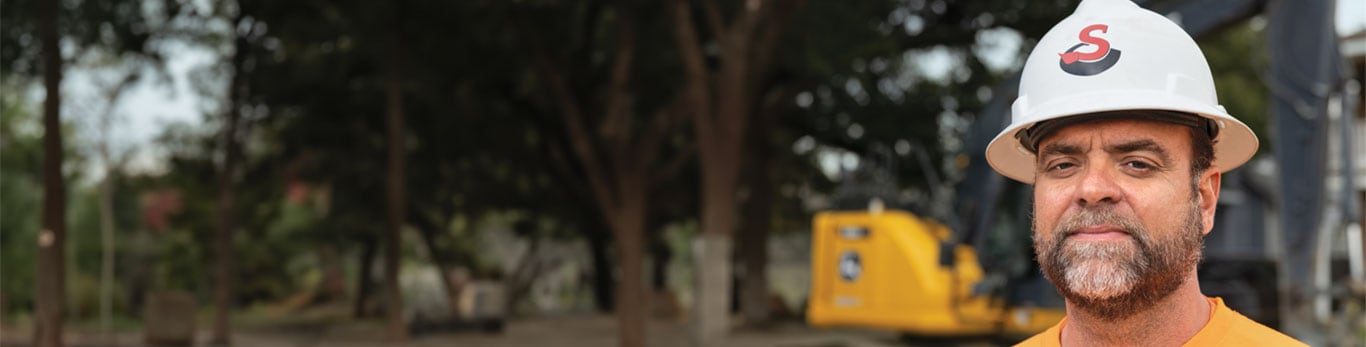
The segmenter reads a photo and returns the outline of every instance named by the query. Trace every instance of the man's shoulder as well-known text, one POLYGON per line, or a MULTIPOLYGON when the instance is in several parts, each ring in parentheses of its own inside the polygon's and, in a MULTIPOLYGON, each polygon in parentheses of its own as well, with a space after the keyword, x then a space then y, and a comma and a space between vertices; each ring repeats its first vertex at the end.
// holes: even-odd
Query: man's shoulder
MULTIPOLYGON (((1210 298, 1216 305, 1216 311, 1211 320, 1195 337, 1185 343, 1186 346, 1307 346, 1307 345, 1274 329, 1268 327, 1250 319, 1224 305, 1220 299, 1210 298)), ((1060 330, 1066 321, 1066 317, 1064 320, 1046 330, 1014 345, 1017 346, 1031 347, 1060 346, 1060 330)))
POLYGON ((1248 318, 1234 311, 1230 311, 1234 316, 1230 332, 1227 336, 1226 345, 1235 346, 1307 346, 1307 345, 1291 337, 1248 318))
POLYGON ((1225 315, 1224 319, 1228 321, 1227 329, 1217 345, 1224 346, 1307 346, 1306 344, 1267 326, 1261 324, 1225 306, 1220 301, 1221 311, 1215 314, 1225 315))
POLYGON ((1065 322, 1066 318, 1048 329, 1014 345, 1017 347, 1043 347, 1060 346, 1060 335, 1061 327, 1065 322))
POLYGON ((1031 347, 1054 346, 1058 344, 1048 344, 1050 337, 1055 339, 1059 336, 1048 334, 1046 332, 1035 335, 1014 345, 1016 347, 1031 347))

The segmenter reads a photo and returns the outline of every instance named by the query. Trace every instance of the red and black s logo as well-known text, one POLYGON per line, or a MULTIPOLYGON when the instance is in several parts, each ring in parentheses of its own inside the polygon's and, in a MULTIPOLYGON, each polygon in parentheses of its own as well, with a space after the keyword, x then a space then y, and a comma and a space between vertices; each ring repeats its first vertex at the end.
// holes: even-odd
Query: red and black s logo
POLYGON ((1102 38, 1091 36, 1091 32, 1098 31, 1106 33, 1109 25, 1104 24, 1093 24, 1082 29, 1077 38, 1082 42, 1073 46, 1064 52, 1059 53, 1060 58, 1059 63, 1062 70, 1073 75, 1084 76, 1092 76, 1105 71, 1117 63, 1121 54, 1120 50, 1111 48, 1109 42, 1102 38), (1088 45, 1094 46, 1095 50, 1089 53, 1076 52, 1080 48, 1088 45))

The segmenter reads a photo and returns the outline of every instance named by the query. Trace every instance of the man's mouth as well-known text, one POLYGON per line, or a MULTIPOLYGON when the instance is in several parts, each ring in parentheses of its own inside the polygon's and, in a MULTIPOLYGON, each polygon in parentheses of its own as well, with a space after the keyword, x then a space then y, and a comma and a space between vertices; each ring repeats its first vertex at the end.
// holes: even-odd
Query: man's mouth
POLYGON ((1118 226, 1107 224, 1089 226, 1073 230, 1068 233, 1067 238, 1074 238, 1078 240, 1096 241, 1115 240, 1132 237, 1128 232, 1118 226))

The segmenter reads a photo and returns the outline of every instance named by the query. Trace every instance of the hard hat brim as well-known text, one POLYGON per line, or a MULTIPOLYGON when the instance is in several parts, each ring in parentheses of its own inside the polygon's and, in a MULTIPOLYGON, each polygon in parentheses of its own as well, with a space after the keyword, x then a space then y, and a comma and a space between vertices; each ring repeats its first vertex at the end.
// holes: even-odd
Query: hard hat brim
POLYGON ((989 164, 1002 175, 1030 185, 1035 181, 1036 165, 1035 154, 1024 147, 1016 138, 1016 133, 1042 121, 1100 112, 1130 110, 1164 110, 1193 113, 1213 120, 1220 128, 1219 134, 1214 143, 1214 165, 1220 172, 1226 172, 1244 164, 1256 153, 1258 146, 1257 137, 1246 124, 1229 115, 1222 107, 1212 107, 1207 104, 1178 95, 1143 90, 1111 91, 1083 93, 1035 107, 1030 107, 1027 99, 1022 98, 1013 105, 1014 119, 1036 119, 1032 122, 1012 124, 994 138, 987 148, 986 155, 989 164))

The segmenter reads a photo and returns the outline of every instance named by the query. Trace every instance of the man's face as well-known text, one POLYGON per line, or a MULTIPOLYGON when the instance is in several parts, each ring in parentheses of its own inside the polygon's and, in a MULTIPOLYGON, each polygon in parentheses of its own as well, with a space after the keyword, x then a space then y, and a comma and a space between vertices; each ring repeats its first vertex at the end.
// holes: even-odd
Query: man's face
POLYGON ((1191 275, 1200 257, 1203 235, 1209 231, 1217 199, 1219 175, 1216 168, 1212 168, 1193 181, 1190 164, 1192 155, 1189 129, 1179 125, 1150 121, 1108 120, 1079 123, 1065 127, 1040 142, 1035 185, 1034 246, 1043 272, 1073 305, 1101 318, 1118 319, 1126 317, 1175 291, 1191 275))

